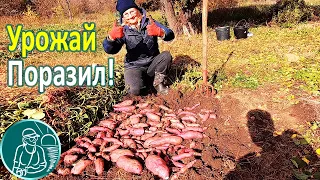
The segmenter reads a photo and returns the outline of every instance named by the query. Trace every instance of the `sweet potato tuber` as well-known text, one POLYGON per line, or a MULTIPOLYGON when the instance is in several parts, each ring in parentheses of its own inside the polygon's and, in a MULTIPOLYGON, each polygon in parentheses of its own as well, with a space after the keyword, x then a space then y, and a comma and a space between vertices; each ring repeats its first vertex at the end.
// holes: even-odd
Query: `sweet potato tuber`
POLYGON ((193 149, 194 148, 196 147, 196 143, 193 141, 191 142, 189 147, 193 149))
POLYGON ((152 131, 157 131, 157 127, 150 127, 149 130, 152 131))
POLYGON ((176 123, 171 123, 171 125, 169 125, 173 128, 178 129, 184 129, 185 127, 182 123, 178 122, 176 123))
POLYGON ((150 126, 149 125, 145 123, 137 123, 133 125, 133 128, 142 128, 150 126))
POLYGON ((103 139, 97 138, 93 140, 92 143, 92 144, 96 145, 100 145, 101 146, 103 142, 103 139))
POLYGON ((91 143, 91 140, 87 137, 77 137, 75 140, 75 142, 78 142, 82 141, 91 143))
POLYGON ((181 122, 187 127, 200 127, 200 124, 192 123, 188 123, 184 121, 181 122))
POLYGON ((85 154, 85 151, 81 148, 73 148, 69 149, 66 153, 67 154, 75 154, 73 153, 81 154, 85 154))
POLYGON ((154 132, 152 133, 145 133, 145 134, 141 136, 141 140, 144 141, 149 138, 153 137, 156 133, 154 132))
POLYGON ((94 132, 92 133, 97 132, 107 132, 112 133, 112 131, 108 128, 99 126, 95 126, 90 128, 90 132, 94 132))
POLYGON ((130 134, 134 136, 142 136, 144 133, 144 128, 131 128, 130 130, 130 134))
POLYGON ((184 164, 176 161, 172 161, 173 165, 177 167, 181 168, 185 166, 184 164))
POLYGON ((183 141, 181 137, 177 136, 167 136, 165 137, 161 137, 151 142, 150 143, 151 146, 153 147, 160 146, 166 144, 178 145, 181 144, 182 140, 183 141))
POLYGON ((197 107, 200 106, 200 103, 196 104, 194 106, 190 107, 183 108, 186 109, 184 110, 191 111, 197 107))
POLYGON ((70 165, 75 162, 78 158, 78 156, 76 155, 66 155, 64 158, 64 164, 66 165, 70 165))
POLYGON ((129 134, 130 132, 130 131, 126 129, 127 130, 125 130, 118 128, 117 131, 119 132, 120 136, 124 136, 129 134))
POLYGON ((198 127, 185 127, 187 128, 183 129, 183 133, 184 132, 192 130, 191 131, 203 132, 206 128, 198 127))
POLYGON ((145 148, 150 147, 150 143, 153 141, 157 140, 162 137, 156 136, 155 137, 151 137, 145 140, 145 143, 144 141, 143 145, 145 148))
POLYGON ((131 112, 135 110, 135 106, 124 106, 122 107, 114 108, 114 111, 127 112, 131 112))
MULTIPOLYGON (((156 147, 156 149, 162 150, 166 150, 170 147, 169 146, 165 146, 164 145, 156 147)), ((164 152, 164 154, 165 154, 165 153, 164 152)))
POLYGON ((150 152, 154 150, 153 148, 149 148, 147 149, 137 149, 136 152, 140 152, 141 153, 146 152, 150 152))
POLYGON ((155 109, 151 109, 145 108, 147 109, 142 109, 140 112, 140 114, 145 114, 149 112, 155 112, 155 109))
POLYGON ((173 110, 169 108, 168 107, 163 105, 159 105, 159 109, 160 108, 164 110, 169 112, 169 113, 173 112, 173 110))
POLYGON ((127 149, 119 149, 112 151, 110 155, 112 163, 113 162, 117 162, 118 158, 122 156, 134 156, 134 153, 131 151, 127 149))
POLYGON ((184 139, 201 139, 203 138, 203 134, 201 132, 191 131, 187 131, 185 132, 181 132, 178 136, 182 137, 184 139))
POLYGON ((217 119, 217 115, 215 114, 210 114, 210 117, 209 118, 213 119, 217 119))
POLYGON ((183 111, 179 113, 178 112, 178 116, 186 115, 190 115, 195 117, 196 115, 197 114, 187 111, 183 111))
POLYGON ((147 116, 149 120, 160 122, 160 116, 156 115, 156 114, 151 112, 147 112, 146 115, 147 116))
POLYGON ((87 155, 89 159, 93 161, 97 159, 96 158, 92 153, 88 153, 87 155))
POLYGON ((88 149, 89 152, 97 152, 96 148, 91 144, 88 142, 84 142, 86 143, 80 143, 79 145, 80 147, 84 147, 88 149))
POLYGON ((129 120, 130 120, 130 124, 136 124, 140 122, 140 118, 138 117, 130 117, 129 120))
POLYGON ((183 173, 188 169, 190 168, 195 164, 196 160, 189 162, 188 164, 181 168, 179 172, 178 172, 170 178, 172 179, 170 180, 174 180, 178 179, 178 176, 183 173))
POLYGON ((210 115, 210 113, 208 112, 205 114, 204 115, 199 113, 199 115, 198 113, 199 117, 203 120, 201 121, 204 122, 209 119, 210 115))
POLYGON ((98 176, 102 175, 102 174, 104 170, 104 160, 101 158, 97 158, 94 162, 96 172, 98 176))
POLYGON ((194 116, 190 115, 185 115, 187 116, 183 116, 181 119, 181 120, 186 121, 196 122, 197 120, 194 116))
POLYGON ((160 157, 156 155, 149 155, 145 160, 145 164, 148 170, 149 170, 154 174, 158 176, 163 179, 169 179, 169 169, 164 160, 160 157))
POLYGON ((170 128, 166 128, 167 131, 173 134, 177 134, 177 135, 181 133, 179 130, 170 128))
POLYGON ((133 104, 133 100, 126 100, 124 101, 114 105, 113 107, 116 108, 128 106, 131 106, 133 104))
POLYGON ((106 136, 105 132, 98 132, 96 136, 96 138, 101 139, 105 138, 106 136))
POLYGON ((172 113, 165 113, 164 116, 167 117, 176 117, 176 114, 172 113))
POLYGON ((121 146, 119 144, 115 144, 109 147, 103 148, 103 150, 101 151, 106 152, 111 152, 119 148, 121 146))
POLYGON ((102 154, 101 152, 101 155, 105 160, 110 161, 111 159, 110 155, 107 155, 107 154, 103 152, 102 154))
POLYGON ((147 123, 152 127, 162 127, 162 123, 155 121, 148 121, 147 123))
POLYGON ((124 169, 125 171, 137 174, 141 174, 143 169, 141 164, 139 163, 140 162, 127 156, 122 156, 117 159, 116 163, 118 167, 124 169))
POLYGON ((85 170, 87 166, 88 166, 93 162, 90 160, 85 160, 81 159, 83 160, 78 161, 73 168, 72 167, 71 173, 76 175, 80 174, 85 170))
POLYGON ((64 176, 72 174, 71 173, 71 172, 70 168, 64 168, 66 169, 59 168, 57 171, 58 174, 64 176))
POLYGON ((135 149, 137 148, 136 142, 134 140, 130 139, 123 139, 122 141, 124 145, 130 148, 135 149))
POLYGON ((146 103, 140 103, 136 105, 138 108, 143 109, 149 106, 149 103, 145 102, 146 103))
POLYGON ((132 115, 128 118, 134 118, 139 117, 137 118, 142 118, 144 116, 141 114, 135 114, 133 115, 132 115))
POLYGON ((193 152, 188 152, 190 153, 183 153, 178 155, 172 156, 172 160, 175 161, 177 161, 188 157, 192 157, 193 156, 193 152))
POLYGON ((103 140, 107 142, 111 142, 115 144, 117 144, 123 146, 123 143, 118 140, 119 139, 113 138, 103 138, 103 140))
POLYGON ((102 120, 104 121, 100 121, 98 125, 104 127, 106 127, 112 130, 117 126, 116 122, 115 122, 111 120, 102 120))

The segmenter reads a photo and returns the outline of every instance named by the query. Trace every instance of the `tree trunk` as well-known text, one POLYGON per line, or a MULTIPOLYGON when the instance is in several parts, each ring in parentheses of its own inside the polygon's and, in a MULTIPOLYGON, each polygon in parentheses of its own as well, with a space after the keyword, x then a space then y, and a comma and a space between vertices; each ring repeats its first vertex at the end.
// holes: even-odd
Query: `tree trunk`
POLYGON ((173 6, 173 1, 171 0, 160 0, 160 1, 162 4, 163 5, 165 14, 170 28, 177 34, 179 33, 178 30, 179 24, 178 26, 176 15, 175 17, 175 12, 173 6))
POLYGON ((193 36, 195 33, 195 31, 193 26, 191 22, 191 18, 193 13, 193 11, 196 7, 201 1, 201 0, 188 0, 184 3, 186 4, 182 7, 182 15, 184 16, 183 19, 186 20, 182 23, 187 26, 188 26, 193 36))

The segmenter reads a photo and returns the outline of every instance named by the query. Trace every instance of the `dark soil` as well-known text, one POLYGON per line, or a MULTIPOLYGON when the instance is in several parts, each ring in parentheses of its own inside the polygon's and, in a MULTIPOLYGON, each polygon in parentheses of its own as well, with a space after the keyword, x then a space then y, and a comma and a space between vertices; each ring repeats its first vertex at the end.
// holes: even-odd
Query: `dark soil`
MULTIPOLYGON (((213 110, 218 117, 215 119, 211 119, 205 122, 204 126, 209 128, 204 132, 208 137, 196 142, 196 148, 202 155, 194 166, 186 172, 178 177, 181 179, 244 179, 248 180, 271 179, 295 179, 294 175, 294 171, 301 172, 305 170, 319 171, 319 166, 311 166, 320 162, 312 147, 304 144, 297 145, 297 141, 302 142, 303 138, 296 129, 305 124, 306 121, 310 122, 319 119, 318 105, 307 102, 302 102, 296 105, 280 106, 276 106, 269 101, 271 99, 270 94, 264 94, 260 91, 250 92, 223 93, 218 96, 207 96, 199 91, 183 93, 176 91, 170 91, 170 94, 166 96, 158 96, 152 95, 144 97, 134 97, 133 99, 137 101, 143 100, 166 105, 175 111, 201 103, 192 112, 197 113, 204 109, 213 110), (291 161, 297 157, 305 157, 310 161, 309 164, 303 163, 297 168, 291 161)), ((115 164, 110 163, 105 165, 105 173, 101 176, 96 176, 93 165, 87 168, 85 172, 81 175, 75 176, 59 176, 53 173, 44 179, 135 179, 160 179, 155 177, 145 168, 142 175, 134 175, 116 167, 115 164)), ((190 162, 193 158, 188 158, 185 163, 190 162)), ((133 97, 126 97, 123 99, 128 99, 133 97)))

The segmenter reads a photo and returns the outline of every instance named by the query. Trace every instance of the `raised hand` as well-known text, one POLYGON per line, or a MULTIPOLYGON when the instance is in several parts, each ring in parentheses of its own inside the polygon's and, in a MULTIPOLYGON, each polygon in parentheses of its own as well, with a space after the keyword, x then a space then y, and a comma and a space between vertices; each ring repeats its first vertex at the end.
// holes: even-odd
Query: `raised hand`
POLYGON ((124 26, 117 26, 117 22, 115 21, 112 29, 109 33, 109 38, 112 40, 114 40, 118 38, 122 38, 124 36, 123 27, 124 26))
POLYGON ((153 19, 151 18, 149 18, 150 23, 151 24, 147 25, 147 31, 149 36, 154 36, 163 37, 164 35, 164 30, 157 26, 153 19))

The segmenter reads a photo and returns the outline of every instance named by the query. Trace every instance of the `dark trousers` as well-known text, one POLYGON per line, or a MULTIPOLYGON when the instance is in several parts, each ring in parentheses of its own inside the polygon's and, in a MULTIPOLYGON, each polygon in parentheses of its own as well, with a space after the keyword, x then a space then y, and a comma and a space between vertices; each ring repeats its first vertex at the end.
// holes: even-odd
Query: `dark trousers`
POLYGON ((124 75, 125 81, 126 86, 129 87, 129 94, 138 95, 140 95, 142 89, 152 87, 154 75, 155 75, 155 71, 161 74, 167 75, 172 62, 172 57, 170 53, 171 52, 165 51, 154 57, 151 63, 148 67, 135 68, 125 69, 124 75))

